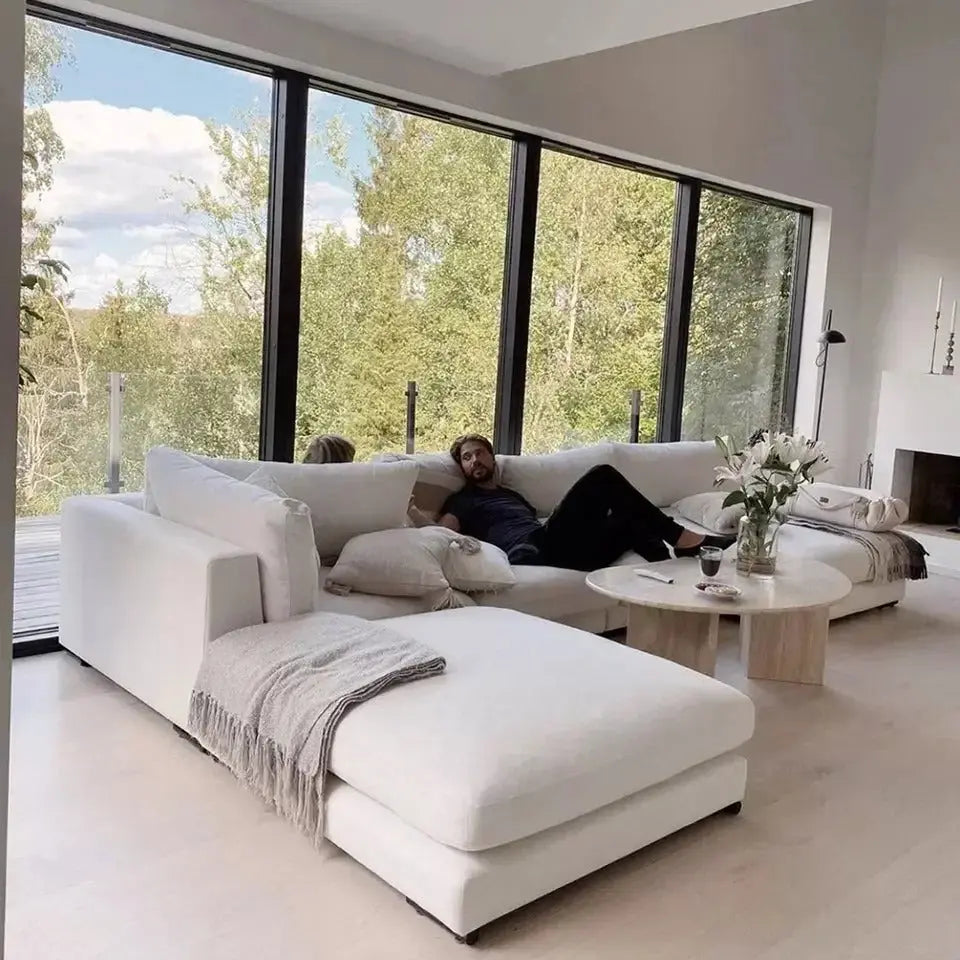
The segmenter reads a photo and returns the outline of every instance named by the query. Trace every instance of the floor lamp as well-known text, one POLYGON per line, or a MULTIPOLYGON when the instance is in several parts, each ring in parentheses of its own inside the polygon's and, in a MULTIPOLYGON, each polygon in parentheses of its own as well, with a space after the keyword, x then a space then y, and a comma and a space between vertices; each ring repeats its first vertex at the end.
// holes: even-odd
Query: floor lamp
POLYGON ((826 371, 829 347, 833 344, 841 344, 846 342, 846 338, 842 332, 832 329, 832 309, 827 312, 826 321, 822 332, 818 340, 820 347, 816 360, 816 365, 818 369, 817 408, 814 439, 819 440, 820 434, 826 371))

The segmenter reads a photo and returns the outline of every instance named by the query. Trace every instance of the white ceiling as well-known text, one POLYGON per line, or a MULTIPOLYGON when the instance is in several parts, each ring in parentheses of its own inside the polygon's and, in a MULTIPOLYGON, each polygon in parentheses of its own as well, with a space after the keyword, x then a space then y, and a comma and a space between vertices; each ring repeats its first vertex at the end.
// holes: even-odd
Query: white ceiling
POLYGON ((426 57, 479 73, 492 74, 578 55, 800 3, 808 0, 257 0, 266 5, 426 57))

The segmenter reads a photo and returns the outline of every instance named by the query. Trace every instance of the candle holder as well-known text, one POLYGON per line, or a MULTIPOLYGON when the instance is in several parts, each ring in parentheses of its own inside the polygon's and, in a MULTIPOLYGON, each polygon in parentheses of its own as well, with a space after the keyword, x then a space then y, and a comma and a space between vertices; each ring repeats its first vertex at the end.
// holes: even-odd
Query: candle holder
POLYGON ((942 375, 954 375, 954 370, 953 359, 955 339, 955 334, 952 330, 948 339, 946 358, 946 362, 942 368, 942 375))
POLYGON ((935 363, 937 347, 939 327, 939 322, 941 314, 940 309, 938 309, 935 315, 935 321, 933 345, 929 373, 934 375, 935 371, 935 363))

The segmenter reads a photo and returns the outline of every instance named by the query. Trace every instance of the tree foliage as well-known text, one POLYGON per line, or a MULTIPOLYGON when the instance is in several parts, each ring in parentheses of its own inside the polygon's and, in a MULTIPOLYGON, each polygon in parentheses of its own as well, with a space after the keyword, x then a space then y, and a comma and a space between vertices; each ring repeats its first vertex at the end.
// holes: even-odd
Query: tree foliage
MULTIPOLYGON (((375 106, 363 112, 362 141, 338 114, 313 131, 308 168, 333 165, 351 184, 358 224, 308 222, 303 244, 297 422, 298 454, 316 432, 339 432, 353 439, 360 457, 404 446, 406 382, 418 382, 417 448, 442 449, 461 431, 493 429, 511 149, 506 139, 375 106), (356 143, 366 143, 368 156, 357 162, 356 143)), ((101 490, 106 470, 109 371, 125 373, 122 472, 129 490, 140 486, 144 451, 154 443, 167 443, 213 455, 256 456, 259 421, 270 131, 264 118, 248 115, 229 127, 208 123, 207 132, 220 168, 216 185, 177 178, 190 194, 184 209, 196 226, 194 255, 182 272, 201 304, 190 316, 172 312, 170 295, 144 279, 116 286, 92 312, 46 303, 23 350, 39 381, 23 391, 21 407, 19 511, 52 512, 66 494, 101 490)), ((545 151, 541 177, 524 428, 525 450, 546 450, 609 438, 626 440, 630 390, 643 390, 642 437, 655 434, 676 191, 673 181, 563 153, 545 151)), ((687 436, 740 435, 779 416, 795 215, 753 201, 704 194, 683 425, 687 436)), ((54 93, 51 70, 65 50, 60 35, 28 19, 28 109, 40 163, 24 194, 25 258, 46 256, 57 225, 37 223, 33 198, 51 185, 62 147, 41 104, 54 93)))

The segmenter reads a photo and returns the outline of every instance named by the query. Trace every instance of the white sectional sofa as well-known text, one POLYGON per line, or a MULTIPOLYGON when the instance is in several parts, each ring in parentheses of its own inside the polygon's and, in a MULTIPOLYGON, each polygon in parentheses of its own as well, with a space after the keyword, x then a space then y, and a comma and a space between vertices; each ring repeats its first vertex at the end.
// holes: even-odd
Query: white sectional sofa
MULTIPOLYGON (((61 578, 62 586, 61 643, 179 725, 184 726, 189 691, 204 644, 227 631, 263 621, 258 557, 224 538, 216 538, 148 512, 143 494, 71 498, 64 505, 62 521, 61 578), (185 669, 165 669, 179 659, 185 669)), ((579 476, 598 463, 612 463, 655 503, 674 515, 669 505, 684 497, 711 489, 718 454, 710 442, 635 445, 607 443, 554 454, 498 458, 502 483, 520 491, 545 516, 579 476)), ((587 588, 582 572, 529 566, 514 568, 517 584, 501 592, 474 596, 476 605, 509 608, 597 633, 623 628, 627 619, 625 607, 587 588)), ((853 591, 830 611, 834 618, 900 601, 905 583, 868 582, 869 564, 865 552, 852 540, 787 524, 781 535, 781 555, 816 559, 836 567, 854 583, 853 591)), ((357 593, 342 596, 320 589, 313 608, 376 620, 428 612, 429 601, 419 598, 373 596, 357 593)), ((425 489, 460 484, 458 467, 445 455, 394 455, 394 460, 417 462, 425 489)), ((231 476, 244 480, 259 465, 246 461, 197 458, 231 476)), ((329 467, 283 465, 286 470, 325 471, 329 467)), ((361 492, 350 507, 358 516, 364 512, 361 492)), ((636 555, 626 555, 621 563, 638 562, 636 555)), ((320 569, 321 587, 330 567, 320 569)), ((350 522, 338 514, 340 526, 350 522)))
MULTIPOLYGON (((499 593, 476 595, 465 609, 425 613, 427 600, 314 591, 291 615, 342 612, 382 621, 443 653, 448 667, 442 676, 392 689, 355 708, 343 720, 332 749, 325 830, 329 839, 468 941, 482 924, 691 823, 725 808, 738 809, 745 790, 746 764, 738 752, 753 731, 753 705, 742 694, 711 678, 592 635, 624 625, 624 610, 585 586, 582 572, 521 566, 515 585, 499 593)), ((65 503, 62 522, 61 644, 184 730, 190 694, 206 646, 232 630, 261 623, 296 591, 278 589, 276 565, 258 549, 256 530, 243 529, 243 512, 218 511, 215 491, 220 480, 249 491, 256 463, 184 458, 205 463, 206 481, 165 504, 196 515, 197 527, 222 531, 218 537, 156 514, 153 493, 75 498, 65 503)), ((313 530, 320 553, 389 519, 401 525, 410 493, 440 499, 461 481, 450 458, 426 455, 411 465, 376 467, 272 466, 292 500, 310 501, 313 530)), ((604 444, 553 455, 500 458, 501 478, 546 515, 575 480, 594 464, 611 462, 661 507, 710 488, 717 457, 712 444, 682 443, 641 446, 604 444)), ((899 600, 904 584, 865 584, 867 564, 850 541, 798 528, 784 530, 783 553, 815 557, 840 568, 857 586, 834 616, 899 600)), ((281 572, 280 579, 308 581, 305 567, 281 572)), ((316 586, 316 558, 305 559, 316 586)), ((258 489, 252 497, 282 498, 258 489)))

